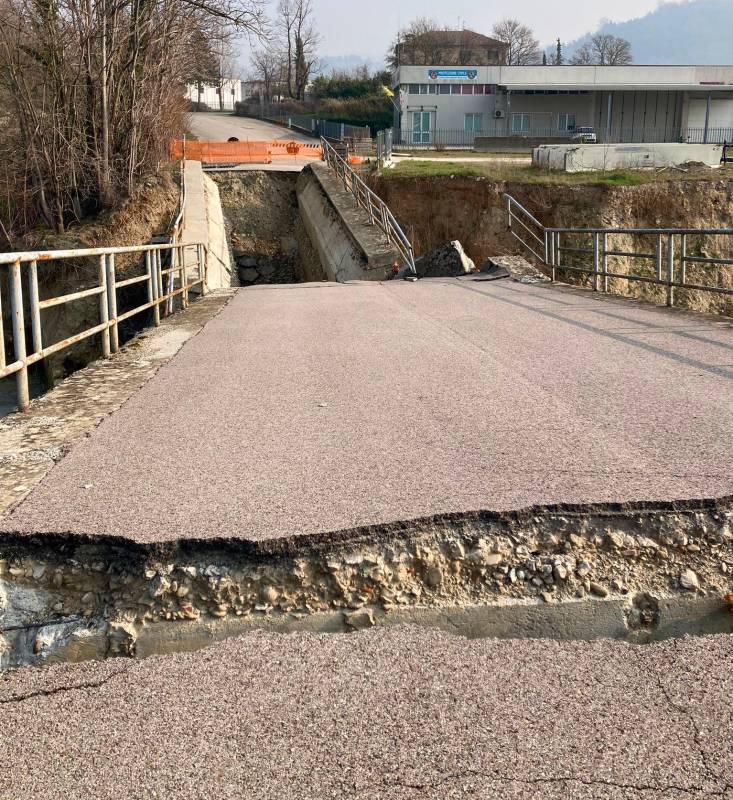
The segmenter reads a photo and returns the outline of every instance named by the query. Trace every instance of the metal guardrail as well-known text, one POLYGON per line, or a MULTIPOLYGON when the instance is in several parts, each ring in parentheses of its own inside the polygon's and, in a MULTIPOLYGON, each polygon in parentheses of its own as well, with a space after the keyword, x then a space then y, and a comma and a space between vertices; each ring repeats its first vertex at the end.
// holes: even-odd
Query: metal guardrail
POLYGON ((618 279, 658 285, 665 288, 667 306, 674 306, 676 289, 705 291, 724 295, 733 295, 733 288, 713 284, 688 281, 688 266, 719 269, 730 268, 733 277, 733 228, 716 229, 686 228, 548 228, 511 196, 506 195, 509 230, 522 246, 550 270, 552 281, 556 280, 558 269, 592 275, 593 290, 608 292, 608 279, 618 279), (722 237, 726 243, 725 250, 731 257, 716 257, 705 255, 701 246, 690 246, 695 237, 711 237, 722 237), (652 264, 648 274, 624 273, 610 268, 609 260, 619 258, 652 264), (620 236, 644 240, 638 245, 634 244, 629 248, 617 243, 620 236))
POLYGON ((323 153, 323 159, 326 163, 336 174, 344 184, 344 188, 354 196, 359 206, 365 208, 369 216, 370 223, 379 227, 398 250, 409 268, 412 274, 416 274, 413 250, 411 243, 382 199, 372 191, 337 152, 327 140, 322 137, 321 142, 323 153))
POLYGON ((134 246, 0 253, 0 266, 7 266, 7 280, 12 330, 12 361, 7 362, 1 291, 0 296, 0 379, 15 374, 18 409, 24 411, 29 404, 28 368, 34 364, 94 335, 100 334, 103 356, 108 357, 119 350, 119 323, 152 308, 155 327, 160 325, 162 305, 164 315, 172 312, 174 298, 180 296, 182 309, 188 308, 190 291, 200 285, 202 296, 206 291, 207 247, 201 243, 180 244, 180 236, 185 226, 186 195, 185 164, 184 158, 181 163, 181 181, 179 207, 170 230, 170 242, 134 246), (97 258, 97 280, 93 286, 74 292, 40 299, 38 267, 78 258, 97 258), (99 323, 55 343, 45 344, 42 311, 91 297, 99 297, 99 323), (147 301, 121 313, 117 310, 120 292, 142 283, 147 287, 147 301), (116 272, 116 256, 138 256, 138 266, 144 258, 144 273, 118 280, 116 272), (32 347, 29 351, 26 335, 26 307, 30 321, 32 347), (189 282, 189 270, 199 270, 196 279, 189 282), (195 249, 195 260, 185 258, 189 249, 195 249), (23 290, 24 276, 28 286, 27 293, 23 290), (176 278, 180 287, 175 288, 176 278))
POLYGON ((119 323, 152 308, 156 327, 160 324, 160 307, 180 295, 182 308, 188 308, 190 291, 200 284, 203 295, 206 284, 206 247, 202 244, 165 243, 151 245, 5 253, 0 254, 0 265, 8 265, 8 287, 12 327, 13 361, 7 363, 2 315, 0 313, 0 378, 16 374, 18 409, 25 410, 29 404, 28 367, 89 337, 100 333, 103 357, 108 357, 119 349, 119 323), (76 292, 39 299, 38 266, 81 257, 96 257, 98 262, 97 282, 93 286, 76 292), (99 323, 53 344, 45 345, 41 311, 63 305, 89 297, 99 297, 99 323), (117 280, 115 258, 123 254, 144 255, 144 272, 140 275, 117 280), (118 312, 119 291, 141 283, 147 285, 147 300, 122 314, 118 312), (26 305, 29 310, 32 346, 29 352, 26 339, 26 305), (186 249, 196 248, 196 261, 186 264, 186 249), (23 290, 23 267, 26 267, 28 288, 27 297, 23 290), (198 268, 198 277, 189 283, 188 270, 198 268), (170 252, 170 266, 164 269, 162 256, 170 252), (177 290, 170 282, 177 277, 179 284, 177 290), (165 275, 170 277, 168 287, 164 288, 165 275))

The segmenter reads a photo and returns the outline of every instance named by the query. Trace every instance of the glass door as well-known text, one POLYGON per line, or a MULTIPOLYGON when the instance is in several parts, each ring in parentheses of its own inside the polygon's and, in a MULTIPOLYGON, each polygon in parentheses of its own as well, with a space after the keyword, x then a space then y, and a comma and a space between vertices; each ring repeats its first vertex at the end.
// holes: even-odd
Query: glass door
POLYGON ((428 111, 422 111, 418 112, 412 112, 412 144, 429 144, 431 139, 431 121, 432 113, 428 111))

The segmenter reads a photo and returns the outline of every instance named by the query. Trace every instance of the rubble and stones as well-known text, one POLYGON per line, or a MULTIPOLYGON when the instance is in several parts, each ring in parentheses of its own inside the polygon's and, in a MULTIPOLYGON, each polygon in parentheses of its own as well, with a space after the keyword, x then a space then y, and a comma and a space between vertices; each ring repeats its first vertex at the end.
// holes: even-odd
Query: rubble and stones
POLYGON ((416 275, 421 278, 434 277, 454 277, 471 273, 476 270, 475 264, 465 253, 460 241, 453 241, 422 256, 415 260, 416 275))
MULTIPOLYGON (((62 649, 84 650, 95 637, 107 636, 110 652, 133 655, 139 626, 179 621, 342 612, 347 629, 360 629, 375 624, 374 610, 383 613, 396 608, 484 605, 511 601, 560 602, 581 598, 666 597, 678 594, 722 597, 733 588, 728 568, 731 557, 733 510, 721 507, 716 510, 561 513, 549 511, 493 518, 474 513, 402 524, 400 531, 374 528, 315 547, 295 546, 264 554, 234 541, 227 546, 200 543, 166 547, 54 538, 48 540, 6 539, 0 562, 0 631, 11 626, 23 631, 24 658, 37 664, 62 649)), ((638 628, 654 618, 653 600, 634 612, 638 628)), ((6 636, 2 665, 13 663, 6 636)))

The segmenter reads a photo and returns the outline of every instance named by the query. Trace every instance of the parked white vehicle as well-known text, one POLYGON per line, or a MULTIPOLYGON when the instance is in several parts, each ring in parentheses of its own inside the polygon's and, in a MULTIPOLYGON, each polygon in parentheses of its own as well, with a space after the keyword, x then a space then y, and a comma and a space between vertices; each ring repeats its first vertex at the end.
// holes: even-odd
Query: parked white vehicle
POLYGON ((597 136, 594 127, 584 127, 582 126, 575 128, 572 137, 572 141, 590 144, 597 144, 597 136))

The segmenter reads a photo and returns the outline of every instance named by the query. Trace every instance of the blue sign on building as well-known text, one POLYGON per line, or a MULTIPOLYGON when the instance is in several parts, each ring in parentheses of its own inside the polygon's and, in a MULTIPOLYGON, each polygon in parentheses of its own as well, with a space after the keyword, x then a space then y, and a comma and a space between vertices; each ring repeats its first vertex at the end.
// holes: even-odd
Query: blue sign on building
POLYGON ((428 75, 431 80, 475 80, 478 74, 478 70, 468 69, 444 69, 440 70, 429 70, 428 75))

